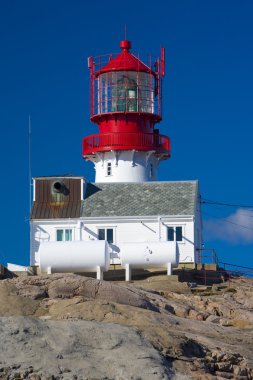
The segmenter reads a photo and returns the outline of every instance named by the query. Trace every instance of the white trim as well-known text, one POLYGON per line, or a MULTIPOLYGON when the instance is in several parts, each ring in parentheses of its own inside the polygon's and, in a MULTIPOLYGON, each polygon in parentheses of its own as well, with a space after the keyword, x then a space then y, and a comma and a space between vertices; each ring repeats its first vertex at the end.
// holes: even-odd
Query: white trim
POLYGON ((81 179, 81 200, 85 199, 83 198, 84 194, 84 190, 83 192, 84 188, 84 181, 85 180, 81 179))
POLYGON ((48 224, 49 223, 55 224, 56 223, 75 223, 79 221, 86 223, 90 223, 92 222, 97 223, 104 222, 111 223, 115 223, 121 221, 131 222, 132 221, 157 221, 157 218, 160 218, 161 222, 165 222, 173 220, 173 223, 182 223, 182 221, 188 222, 194 220, 194 215, 184 215, 180 216, 180 215, 173 216, 173 215, 169 216, 157 215, 152 215, 148 216, 108 216, 98 217, 83 217, 67 219, 31 219, 31 222, 43 224, 44 223, 48 224))
POLYGON ((35 189, 36 191, 35 186, 36 186, 35 183, 36 183, 34 177, 33 179, 33 202, 35 202, 36 198, 36 192, 35 189))
POLYGON ((33 180, 42 180, 47 179, 51 180, 56 179, 84 179, 84 177, 82 176, 59 176, 55 175, 57 176, 53 176, 37 177, 33 177, 33 180))

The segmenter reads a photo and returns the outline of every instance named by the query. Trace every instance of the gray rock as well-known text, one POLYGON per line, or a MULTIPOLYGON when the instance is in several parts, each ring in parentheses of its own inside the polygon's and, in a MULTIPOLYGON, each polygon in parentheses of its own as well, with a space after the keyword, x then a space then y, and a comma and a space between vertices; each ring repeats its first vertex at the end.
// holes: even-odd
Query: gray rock
POLYGON ((247 376, 247 369, 245 368, 241 368, 241 367, 237 365, 233 365, 233 373, 237 376, 247 376))
POLYGON ((222 379, 233 379, 234 377, 234 375, 230 373, 218 371, 215 372, 215 373, 217 377, 217 378, 222 379))
POLYGON ((156 305, 146 298, 143 292, 125 284, 121 285, 104 281, 100 281, 95 279, 73 274, 55 274, 50 276, 32 277, 24 278, 20 277, 14 281, 18 289, 19 295, 33 299, 38 299, 48 297, 53 299, 58 298, 62 299, 71 298, 78 296, 84 297, 88 299, 95 299, 102 300, 124 304, 142 308, 155 311, 159 311, 156 305))
POLYGON ((25 368, 28 359, 35 371, 29 375, 29 380, 41 380, 41 375, 35 372, 44 371, 53 374, 59 374, 54 377, 66 378, 74 375, 100 379, 108 377, 110 379, 141 379, 145 380, 162 379, 169 379, 171 372, 166 368, 167 364, 163 358, 135 329, 115 324, 83 321, 77 320, 45 321, 24 317, 1 317, 0 322, 0 339, 6 343, 0 346, 0 359, 5 366, 19 366, 20 374, 25 368), (16 335, 11 334, 14 328, 19 328, 20 334, 16 335), (26 345, 17 338, 23 333, 26 345), (62 359, 55 359, 61 349, 62 359))

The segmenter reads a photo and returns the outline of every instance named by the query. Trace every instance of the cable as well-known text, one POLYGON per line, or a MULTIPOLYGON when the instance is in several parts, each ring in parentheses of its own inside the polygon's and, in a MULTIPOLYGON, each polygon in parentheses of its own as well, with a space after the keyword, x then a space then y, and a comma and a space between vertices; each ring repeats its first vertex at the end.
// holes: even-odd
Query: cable
MULTIPOLYGON (((226 219, 227 218, 222 218, 218 221, 213 221, 217 223, 222 223, 222 221, 225 221, 226 222, 240 227, 243 228, 250 230, 252 230, 253 232, 253 228, 242 225, 239 224, 226 219)), ((207 213, 205 212, 203 212, 205 215, 210 216, 213 218, 219 219, 218 218, 218 217, 207 213)))
POLYGON ((210 200, 206 199, 204 199, 200 202, 203 204, 218 205, 229 207, 239 207, 249 209, 253 209, 253 205, 247 205, 233 204, 225 203, 217 201, 210 200))
MULTIPOLYGON (((249 209, 250 212, 251 210, 251 214, 249 213, 247 214, 246 212, 246 214, 237 210, 236 211, 237 215, 238 214, 252 218, 253 218, 253 209, 249 209)), ((207 204, 207 203, 204 205, 211 206, 216 209, 219 210, 223 210, 223 207, 220 207, 215 204, 207 204)))

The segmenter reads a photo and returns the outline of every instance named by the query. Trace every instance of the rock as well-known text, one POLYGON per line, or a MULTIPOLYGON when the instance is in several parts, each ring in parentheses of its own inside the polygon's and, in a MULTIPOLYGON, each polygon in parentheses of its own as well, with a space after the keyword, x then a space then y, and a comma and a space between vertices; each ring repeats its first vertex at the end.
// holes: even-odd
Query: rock
POLYGON ((217 352, 216 354, 216 358, 217 362, 221 362, 225 356, 227 354, 224 352, 217 352))
POLYGON ((176 316, 183 318, 187 318, 189 311, 189 306, 177 305, 173 305, 174 312, 176 316))
POLYGON ((229 363, 225 362, 219 362, 218 364, 217 362, 215 366, 218 371, 223 372, 232 372, 233 369, 231 364, 228 362, 229 363))
POLYGON ((181 343, 181 347, 183 352, 183 355, 187 357, 192 357, 203 358, 205 355, 205 351, 202 345, 201 345, 197 342, 191 339, 188 339, 181 343))
POLYGON ((235 364, 241 361, 242 359, 240 355, 241 354, 227 354, 223 357, 223 361, 229 361, 231 365, 232 364, 235 364))
POLYGON ((29 376, 29 380, 41 380, 41 376, 37 374, 32 374, 29 376))
POLYGON ((203 314, 193 309, 190 309, 188 313, 188 316, 190 319, 202 321, 204 320, 204 318, 203 314))
POLYGON ((72 274, 55 274, 51 275, 19 278, 0 281, 0 315, 15 318, 6 320, 0 319, 0 341, 8 347, 15 347, 14 351, 9 348, 4 355, 0 344, 1 379, 2 374, 10 380, 16 371, 26 378, 32 374, 40 376, 42 380, 71 379, 128 379, 129 375, 123 376, 130 368, 134 379, 160 380, 176 373, 178 379, 212 379, 227 376, 237 379, 244 376, 245 370, 249 380, 253 373, 252 330, 253 322, 253 280, 237 280, 230 284, 235 291, 229 293, 226 283, 215 292, 197 286, 193 291, 184 284, 172 281, 166 276, 155 276, 147 280, 136 281, 131 284, 101 281, 72 274), (89 329, 86 324, 89 320, 96 324, 94 329, 89 329), (42 367, 41 363, 49 363, 50 372, 42 367), (102 361, 106 363, 105 373, 100 369, 102 361), (17 371, 10 366, 16 364, 22 365, 17 371), (27 356, 33 366, 30 370, 27 366, 27 356), (135 375, 134 365, 138 367, 139 375, 135 375), (124 356, 129 359, 127 363, 121 361, 124 356), (121 355, 118 363, 117 356, 121 350, 121 355), (62 372, 67 368, 72 372, 62 372), (92 335, 93 342, 88 341, 92 335), (148 350, 150 344, 153 351, 148 350), (102 353, 106 358, 101 358, 102 353))
POLYGON ((28 297, 35 300, 39 299, 43 299, 48 297, 46 290, 44 287, 40 287, 35 285, 27 285, 19 288, 18 294, 21 296, 26 297, 28 297))
POLYGON ((220 318, 219 323, 221 326, 232 326, 233 325, 232 322, 225 318, 220 318))
POLYGON ((18 294, 32 299, 36 299, 47 296, 52 299, 61 298, 59 299, 71 298, 79 296, 91 299, 105 300, 133 306, 155 311, 159 310, 150 300, 146 299, 144 294, 141 290, 137 291, 131 286, 124 284, 120 285, 94 279, 72 274, 57 274, 49 276, 28 277, 24 278, 20 277, 14 281, 18 289, 18 294))
POLYGON ((216 375, 218 379, 232 379, 234 378, 233 374, 225 372, 217 371, 216 370, 215 375, 216 375))
POLYGON ((16 372, 13 374, 13 378, 16 379, 20 379, 21 377, 21 373, 20 372, 16 372))
MULTIPOLYGON (((57 357, 59 346, 64 356, 60 361, 60 371, 64 378, 71 371, 71 375, 85 373, 86 378, 105 378, 114 379, 122 377, 124 379, 137 378, 150 380, 154 379, 154 371, 158 372, 155 376, 159 379, 169 379, 170 372, 167 367, 166 361, 136 329, 116 324, 91 322, 79 320, 43 321, 33 318, 11 317, 1 317, 0 322, 0 330, 1 340, 5 342, 4 346, 0 344, 0 359, 4 364, 7 360, 9 365, 20 365, 28 359, 35 371, 42 367, 42 371, 46 370, 51 374, 57 374, 59 369, 57 357), (28 330, 25 336, 27 343, 25 349, 18 335, 13 336, 8 333, 17 325, 21 326, 19 331, 28 330)), ((41 380, 40 374, 34 372, 29 375, 29 380, 41 380)))
POLYGON ((60 367, 61 373, 68 373, 72 371, 68 368, 64 367, 60 367))
POLYGON ((216 323, 218 324, 220 322, 220 318, 215 315, 209 315, 206 319, 207 322, 216 323))
POLYGON ((245 368, 241 368, 241 367, 237 365, 233 365, 233 373, 237 376, 247 376, 247 369, 245 368))

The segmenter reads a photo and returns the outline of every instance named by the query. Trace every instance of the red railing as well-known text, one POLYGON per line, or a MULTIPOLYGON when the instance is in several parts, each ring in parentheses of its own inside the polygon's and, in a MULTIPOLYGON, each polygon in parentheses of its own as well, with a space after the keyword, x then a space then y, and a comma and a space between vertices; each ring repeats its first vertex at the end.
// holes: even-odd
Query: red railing
POLYGON ((161 135, 154 133, 102 133, 88 136, 83 139, 83 156, 92 154, 96 152, 115 150, 134 150, 149 151, 153 150, 157 153, 163 153, 170 156, 170 140, 168 136, 161 135))

